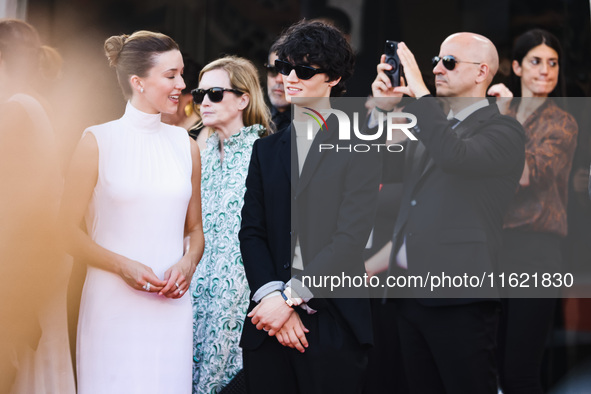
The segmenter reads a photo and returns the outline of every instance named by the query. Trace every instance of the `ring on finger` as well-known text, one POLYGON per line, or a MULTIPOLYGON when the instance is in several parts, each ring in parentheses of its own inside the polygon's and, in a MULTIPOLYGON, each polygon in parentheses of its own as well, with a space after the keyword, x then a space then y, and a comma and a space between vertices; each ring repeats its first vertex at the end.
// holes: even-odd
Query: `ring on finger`
POLYGON ((147 282, 146 285, 143 286, 143 287, 146 291, 150 292, 150 288, 151 286, 150 282, 147 282))
POLYGON ((176 282, 175 281, 175 285, 177 288, 178 290, 180 288, 179 284, 176 282))

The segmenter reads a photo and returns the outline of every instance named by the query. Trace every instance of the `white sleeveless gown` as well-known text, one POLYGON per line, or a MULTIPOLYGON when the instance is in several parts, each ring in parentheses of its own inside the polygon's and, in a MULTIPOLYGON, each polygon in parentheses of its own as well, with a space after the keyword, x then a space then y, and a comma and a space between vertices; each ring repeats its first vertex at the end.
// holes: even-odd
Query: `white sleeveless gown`
MULTIPOLYGON (((162 279, 165 271, 182 257, 185 216, 192 190, 191 185, 192 162, 188 134, 184 129, 160 123, 160 114, 154 115, 141 112, 128 103, 124 115, 121 119, 87 129, 96 137, 99 150, 99 175, 86 218, 88 231, 94 241, 105 248, 151 267, 155 274, 162 279)), ((116 274, 89 266, 81 301, 77 345, 78 394, 98 393, 111 394, 190 393, 192 378, 192 315, 190 298, 188 294, 179 299, 171 299, 131 288, 116 274)))

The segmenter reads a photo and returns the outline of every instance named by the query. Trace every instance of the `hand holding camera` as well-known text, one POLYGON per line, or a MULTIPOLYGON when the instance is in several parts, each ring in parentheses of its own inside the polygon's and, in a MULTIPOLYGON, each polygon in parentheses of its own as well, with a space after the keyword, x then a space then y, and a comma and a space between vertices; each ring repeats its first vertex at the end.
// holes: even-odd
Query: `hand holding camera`
POLYGON ((421 97, 430 93, 423 80, 422 75, 413 54, 408 48, 404 42, 398 42, 396 52, 398 57, 397 61, 399 65, 398 70, 399 77, 403 77, 402 84, 395 87, 386 72, 391 72, 393 68, 392 64, 387 63, 387 54, 382 55, 380 64, 377 67, 378 74, 372 85, 372 91, 375 97, 400 97, 404 94, 413 97, 421 97))
POLYGON ((404 75, 403 71, 403 67, 400 62, 397 52, 398 46, 398 42, 394 41, 387 40, 385 44, 385 48, 384 52, 386 56, 385 61, 388 64, 393 67, 389 70, 385 70, 386 75, 389 77, 392 87, 400 86, 401 77, 404 75))

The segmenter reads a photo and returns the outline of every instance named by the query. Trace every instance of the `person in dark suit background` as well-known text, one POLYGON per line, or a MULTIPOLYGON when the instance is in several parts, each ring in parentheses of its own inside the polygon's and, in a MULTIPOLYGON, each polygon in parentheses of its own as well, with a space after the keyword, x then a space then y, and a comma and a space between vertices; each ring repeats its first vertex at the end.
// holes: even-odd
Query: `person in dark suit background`
POLYGON ((274 63, 282 74, 288 100, 295 104, 294 123, 286 130, 255 142, 247 179, 240 237, 243 260, 253 299, 244 326, 241 342, 248 389, 254 393, 361 393, 367 360, 367 351, 372 342, 370 303, 367 298, 332 299, 319 297, 315 289, 306 289, 297 283, 302 273, 311 275, 338 274, 347 267, 363 276, 363 251, 373 222, 381 172, 379 156, 346 152, 319 152, 320 143, 336 143, 338 134, 327 130, 339 130, 336 116, 328 116, 326 129, 317 130, 313 141, 306 139, 306 125, 303 106, 326 110, 330 96, 340 96, 344 90, 344 83, 352 73, 354 58, 350 46, 338 30, 324 23, 303 21, 288 29, 280 39, 277 52, 280 59, 274 63))
POLYGON ((265 64, 267 75, 267 95, 269 100, 274 132, 279 132, 285 130, 291 123, 291 115, 290 104, 286 99, 284 86, 282 76, 277 70, 274 63, 277 58, 277 48, 278 42, 276 41, 269 50, 268 59, 268 63, 265 64))
MULTIPOLYGON (((448 98, 449 114, 445 112, 434 98, 430 97, 413 54, 404 43, 399 43, 398 54, 404 69, 403 86, 393 88, 384 71, 391 69, 383 57, 377 68, 378 74, 372 85, 374 97, 379 98, 377 111, 391 111, 396 103, 395 98, 405 94, 419 99, 405 106, 404 111, 415 115, 418 121, 413 133, 420 141, 407 143, 403 154, 387 155, 385 167, 388 180, 404 181, 404 191, 391 245, 390 274, 441 272, 461 274, 493 273, 501 237, 503 215, 516 189, 524 163, 524 132, 518 122, 500 114, 496 105, 490 105, 485 98, 486 90, 498 68, 498 56, 494 45, 485 37, 470 32, 450 35, 442 44, 439 55, 433 59, 437 96, 448 98)), ((420 297, 395 299, 405 371, 411 393, 497 393, 495 346, 499 307, 498 299, 489 291, 487 298, 468 289, 455 293, 441 293, 452 298, 420 298, 426 295, 415 288, 410 296, 420 297)))

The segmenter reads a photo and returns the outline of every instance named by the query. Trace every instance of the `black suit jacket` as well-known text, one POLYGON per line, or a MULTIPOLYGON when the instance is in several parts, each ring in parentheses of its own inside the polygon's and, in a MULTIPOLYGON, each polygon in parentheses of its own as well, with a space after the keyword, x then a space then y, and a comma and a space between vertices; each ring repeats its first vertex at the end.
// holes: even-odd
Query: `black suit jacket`
MULTIPOLYGON (((400 212, 395 223, 391 264, 391 271, 395 271, 395 255, 405 239, 409 274, 418 273, 426 277, 427 273, 444 272, 450 275, 481 275, 494 272, 500 243, 504 213, 515 192, 523 169, 525 157, 525 137, 523 129, 518 122, 511 118, 500 114, 495 104, 477 110, 453 129, 435 98, 430 97, 417 100, 406 107, 404 111, 414 114, 418 121, 414 133, 421 142, 409 141, 403 154, 388 154, 385 167, 388 181, 404 181, 404 188, 400 212)), ((419 301, 426 305, 449 305, 470 303, 484 298, 497 296, 497 291, 485 291, 481 289, 460 289, 441 294, 449 294, 449 298, 424 298, 419 301)), ((414 294, 420 297, 429 294, 415 289, 414 294)))
MULTIPOLYGON (((291 278, 291 265, 294 253, 295 240, 299 237, 304 265, 304 275, 319 277, 325 275, 339 275, 344 272, 348 275, 364 275, 364 267, 362 254, 370 232, 375 213, 375 206, 381 175, 381 160, 378 155, 343 151, 319 152, 320 144, 338 144, 338 124, 335 116, 327 118, 328 132, 322 128, 313 141, 300 178, 296 161, 292 167, 291 156, 297 157, 295 135, 289 127, 286 131, 255 141, 247 179, 242 218, 242 227, 239 235, 246 274, 253 295, 262 286, 272 281, 288 282, 291 278)), ((365 297, 353 298, 326 298, 321 301, 328 306, 328 311, 337 315, 335 319, 347 325, 361 345, 372 343, 371 318, 369 300, 365 297)), ((255 327, 247 316, 240 345, 251 350, 260 345, 268 335, 255 327)), ((311 289, 316 297, 309 303, 312 308, 323 293, 318 289, 311 289)), ((252 301, 249 311, 257 304, 252 301)), ((367 296, 367 289, 360 290, 367 296)), ((340 297, 351 293, 343 292, 340 297)))

